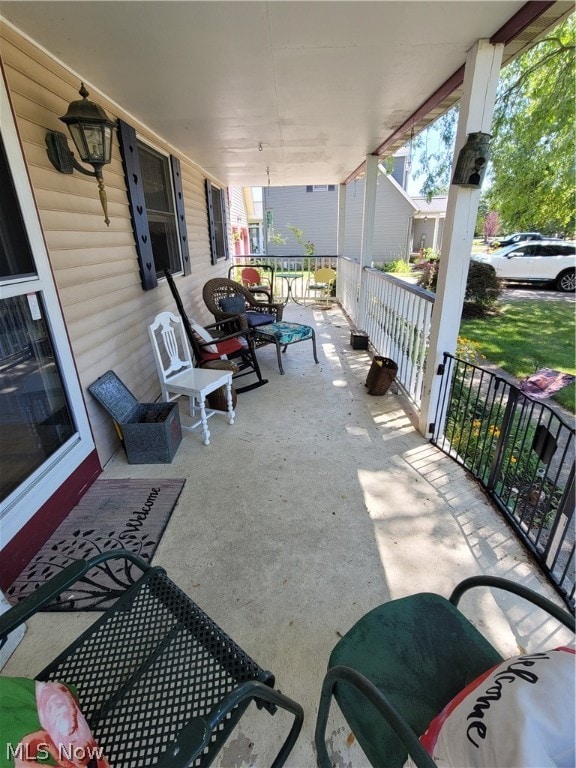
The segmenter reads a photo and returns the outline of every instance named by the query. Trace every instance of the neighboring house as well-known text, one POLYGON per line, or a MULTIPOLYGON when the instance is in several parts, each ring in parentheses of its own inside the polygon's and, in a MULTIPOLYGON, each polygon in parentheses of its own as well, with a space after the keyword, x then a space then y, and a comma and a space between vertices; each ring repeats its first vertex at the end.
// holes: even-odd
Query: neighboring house
POLYGON ((250 253, 250 244, 248 222, 244 191, 240 188, 228 188, 229 210, 233 251, 234 255, 245 255, 250 253))
POLYGON ((3 565, 1 588, 6 588, 67 514, 121 444, 111 417, 90 394, 87 387, 111 368, 140 402, 154 402, 161 395, 147 328, 159 311, 176 309, 162 271, 167 267, 174 271, 186 307, 199 321, 211 321, 200 295, 207 279, 227 274, 229 249, 233 245, 231 223, 243 248, 248 246, 248 228, 243 201, 234 199, 235 219, 230 223, 226 189, 190 160, 179 154, 106 97, 90 87, 90 97, 121 123, 113 136, 113 161, 103 169, 110 225, 106 227, 95 180, 75 172, 69 175, 58 172, 48 160, 44 138, 48 131, 66 131, 59 118, 78 97, 78 77, 7 24, 0 27, 0 48, 2 55, 0 161, 0 260, 2 293, 0 300, 0 403, 2 410, 0 501, 0 546, 3 565), (130 211, 138 211, 136 235, 130 211), (133 185, 140 178, 143 188, 133 185))
MULTIPOLYGON (((407 150, 403 149, 394 156, 394 166, 389 174, 382 165, 377 180, 376 209, 373 242, 373 261, 388 262, 418 252, 423 245, 439 249, 446 209, 446 197, 433 198, 429 204, 424 198, 412 198, 406 193, 407 171, 407 150)), ((289 227, 295 227, 303 232, 303 241, 313 243, 317 255, 333 255, 337 253, 338 188, 334 185, 263 188, 265 226, 267 224, 266 253, 275 256, 286 256, 304 253, 303 245, 299 245, 289 227), (273 236, 284 238, 285 244, 279 243, 273 236)), ((341 255, 358 259, 361 248, 365 180, 360 179, 349 184, 346 190, 346 209, 344 246, 341 255)))
POLYGON ((413 228, 413 252, 421 251, 426 248, 431 248, 436 251, 440 251, 446 214, 447 202, 447 196, 438 196, 432 198, 429 202, 423 197, 414 197, 413 199, 418 208, 418 212, 414 215, 413 228))

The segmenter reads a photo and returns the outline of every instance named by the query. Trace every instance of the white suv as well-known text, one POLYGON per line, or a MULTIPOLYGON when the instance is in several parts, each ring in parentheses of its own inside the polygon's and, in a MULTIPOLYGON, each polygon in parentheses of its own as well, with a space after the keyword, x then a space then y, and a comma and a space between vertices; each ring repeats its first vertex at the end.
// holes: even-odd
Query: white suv
POLYGON ((525 242, 504 247, 493 252, 471 254, 474 260, 492 265, 496 271, 497 277, 505 281, 540 282, 548 281, 553 282, 558 290, 566 292, 573 292, 576 288, 576 244, 572 242, 547 240, 532 242, 525 242))

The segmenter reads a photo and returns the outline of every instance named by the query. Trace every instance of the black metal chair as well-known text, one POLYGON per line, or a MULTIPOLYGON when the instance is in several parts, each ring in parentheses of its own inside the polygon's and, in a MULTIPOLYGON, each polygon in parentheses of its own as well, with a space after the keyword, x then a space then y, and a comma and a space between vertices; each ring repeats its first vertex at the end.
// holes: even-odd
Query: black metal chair
POLYGON ((64 682, 74 687, 82 713, 111 765, 123 768, 184 768, 210 765, 251 702, 273 714, 278 707, 292 713, 293 720, 288 734, 273 764, 277 768, 283 765, 297 738, 303 722, 303 711, 299 704, 274 689, 274 676, 260 667, 157 567, 152 567, 133 553, 116 549, 88 560, 75 561, 35 592, 0 617, 0 642, 14 629, 49 604, 95 567, 112 568, 117 581, 129 582, 123 595, 87 630, 37 676, 36 680, 64 682))

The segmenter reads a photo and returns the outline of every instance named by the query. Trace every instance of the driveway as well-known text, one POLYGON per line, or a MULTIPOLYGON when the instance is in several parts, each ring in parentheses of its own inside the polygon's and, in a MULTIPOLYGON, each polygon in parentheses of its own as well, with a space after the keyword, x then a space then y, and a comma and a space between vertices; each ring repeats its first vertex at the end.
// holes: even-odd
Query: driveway
POLYGON ((560 301, 572 303, 576 303, 576 294, 553 290, 544 284, 522 283, 504 283, 504 287, 500 296, 500 300, 504 302, 518 300, 532 300, 536 299, 542 301, 560 301))

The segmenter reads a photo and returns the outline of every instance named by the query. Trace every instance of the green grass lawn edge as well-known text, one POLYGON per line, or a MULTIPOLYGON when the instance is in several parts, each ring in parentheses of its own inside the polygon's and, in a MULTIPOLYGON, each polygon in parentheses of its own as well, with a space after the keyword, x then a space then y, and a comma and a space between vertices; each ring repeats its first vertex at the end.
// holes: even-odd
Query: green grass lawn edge
MULTIPOLYGON (((460 328, 460 336, 474 342, 481 355, 517 379, 521 379, 544 367, 576 375, 576 357, 575 312, 573 303, 558 301, 514 301, 500 304, 496 315, 486 317, 462 320, 460 328)), ((571 383, 551 398, 571 412, 575 414, 576 385, 571 383)))

